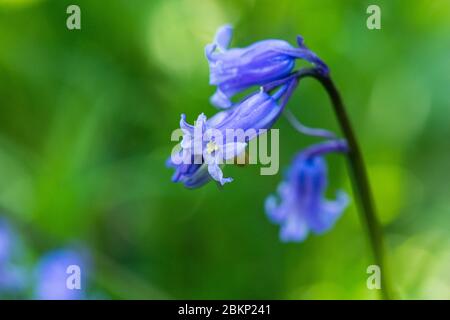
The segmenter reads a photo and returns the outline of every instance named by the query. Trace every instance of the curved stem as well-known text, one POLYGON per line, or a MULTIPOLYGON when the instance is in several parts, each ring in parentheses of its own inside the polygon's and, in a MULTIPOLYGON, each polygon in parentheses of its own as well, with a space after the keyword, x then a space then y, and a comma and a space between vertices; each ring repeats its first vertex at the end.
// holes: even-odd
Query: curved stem
MULTIPOLYGON (((279 86, 289 84, 286 86, 288 87, 284 86, 285 91, 280 94, 284 97, 281 100, 280 107, 284 109, 294 91, 297 87, 303 72, 309 69, 302 69, 302 70, 292 73, 286 77, 275 81, 265 85, 262 88, 263 91, 271 91, 278 88, 279 86)), ((289 109, 285 109, 283 113, 293 128, 299 132, 306 135, 332 139, 337 139, 336 135, 332 132, 324 129, 314 128, 308 127, 302 124, 289 109)), ((279 94, 281 90, 277 90, 277 94, 279 94)), ((275 98, 276 94, 271 97, 275 98)))
POLYGON ((382 298, 387 299, 391 299, 391 293, 385 259, 383 238, 380 224, 377 218, 369 183, 363 159, 360 149, 339 93, 330 77, 316 69, 311 68, 301 70, 296 73, 299 80, 306 77, 311 77, 319 81, 326 91, 332 103, 334 110, 342 131, 347 141, 349 148, 347 155, 349 162, 350 171, 352 172, 352 181, 354 192, 358 194, 359 204, 362 219, 367 227, 375 264, 379 266, 382 273, 381 278, 381 290, 382 298))

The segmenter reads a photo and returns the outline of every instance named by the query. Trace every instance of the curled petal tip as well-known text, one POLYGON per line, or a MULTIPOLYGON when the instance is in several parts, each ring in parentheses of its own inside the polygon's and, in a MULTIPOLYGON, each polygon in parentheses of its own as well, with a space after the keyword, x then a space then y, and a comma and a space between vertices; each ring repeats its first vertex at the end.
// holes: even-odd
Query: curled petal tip
POLYGON ((184 130, 188 130, 189 131, 193 129, 193 127, 189 124, 186 122, 186 116, 185 114, 181 114, 180 119, 180 128, 184 130))
POLYGON ((221 26, 216 33, 214 41, 217 46, 220 50, 225 51, 228 47, 230 43, 232 38, 233 28, 230 24, 226 24, 226 25, 221 26))
POLYGON ((204 125, 205 121, 206 123, 207 118, 204 113, 201 113, 198 117, 196 121, 195 120, 195 125, 204 125))
POLYGON ((213 96, 210 99, 210 103, 219 108, 224 109, 230 108, 232 105, 232 103, 228 97, 219 89, 217 89, 213 96))
POLYGON ((224 184, 232 182, 234 180, 230 177, 224 178, 223 175, 223 173, 221 169, 218 164, 210 163, 212 164, 208 164, 208 171, 211 177, 218 182, 223 186, 224 184))
POLYGON ((227 183, 231 183, 233 180, 233 178, 229 177, 227 178, 222 178, 220 181, 220 183, 222 186, 226 184, 227 183))
POLYGON ((302 221, 296 217, 291 216, 286 223, 282 227, 280 231, 280 240, 283 242, 303 242, 306 238, 308 234, 308 229, 306 225, 302 221))
POLYGON ((213 53, 217 47, 216 44, 209 44, 205 46, 205 55, 209 62, 210 61, 214 61, 213 53))
POLYGON ((303 36, 297 35, 297 43, 300 48, 304 48, 305 46, 304 42, 304 38, 302 37, 303 36))
POLYGON ((275 223, 279 223, 278 215, 276 213, 278 212, 277 207, 277 200, 275 196, 273 195, 269 195, 266 199, 264 204, 265 210, 267 216, 271 221, 275 223))

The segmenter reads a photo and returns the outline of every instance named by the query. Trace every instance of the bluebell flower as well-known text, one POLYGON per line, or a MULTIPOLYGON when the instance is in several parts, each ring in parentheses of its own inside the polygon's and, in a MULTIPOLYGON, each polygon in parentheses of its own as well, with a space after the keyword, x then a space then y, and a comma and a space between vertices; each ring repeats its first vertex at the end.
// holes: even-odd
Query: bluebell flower
POLYGON ((281 114, 285 104, 283 97, 288 93, 292 80, 279 87, 273 95, 261 90, 249 96, 234 108, 219 112, 208 120, 204 114, 199 115, 194 125, 188 124, 185 119, 185 114, 181 116, 180 126, 183 132, 183 137, 180 151, 169 159, 166 164, 176 170, 171 178, 173 182, 180 182, 189 188, 195 188, 203 185, 212 179, 216 180, 222 185, 232 181, 232 178, 225 178, 220 167, 226 160, 236 157, 244 150, 248 142, 264 130, 269 129, 281 114), (249 133, 243 136, 244 140, 234 138, 229 140, 229 132, 239 130, 249 133), (179 160, 174 161, 174 156, 179 160))
POLYGON ((213 43, 207 45, 205 49, 206 56, 209 62, 210 72, 210 84, 217 86, 217 90, 211 98, 211 103, 217 107, 222 108, 230 108, 233 104, 230 99, 237 93, 245 90, 253 86, 261 86, 275 80, 280 79, 288 75, 294 68, 296 59, 302 59, 312 63, 320 70, 325 73, 328 73, 328 68, 322 60, 304 45, 303 40, 299 35, 297 38, 298 48, 294 47, 286 41, 280 40, 266 40, 257 42, 245 48, 228 48, 231 41, 233 29, 228 24, 218 29, 213 43))
POLYGON ((324 196, 327 185, 327 167, 323 155, 330 152, 347 152, 347 143, 342 140, 332 140, 315 145, 308 148, 296 155, 290 167, 287 172, 285 180, 278 187, 278 197, 274 195, 270 195, 266 200, 265 205, 266 213, 271 221, 281 226, 280 235, 280 239, 284 242, 301 242, 306 238, 310 231, 317 234, 322 234, 331 228, 347 206, 349 202, 348 196, 342 191, 338 191, 334 200, 327 200, 324 196))
POLYGON ((36 282, 34 296, 36 299, 45 300, 77 300, 86 298, 86 292, 85 288, 86 284, 86 276, 89 271, 88 260, 85 251, 81 253, 77 251, 69 249, 59 249, 61 250, 50 251, 41 258, 35 272, 36 282), (81 285, 81 289, 71 288, 67 286, 67 279, 71 274, 67 274, 68 267, 74 265, 80 267, 81 285))

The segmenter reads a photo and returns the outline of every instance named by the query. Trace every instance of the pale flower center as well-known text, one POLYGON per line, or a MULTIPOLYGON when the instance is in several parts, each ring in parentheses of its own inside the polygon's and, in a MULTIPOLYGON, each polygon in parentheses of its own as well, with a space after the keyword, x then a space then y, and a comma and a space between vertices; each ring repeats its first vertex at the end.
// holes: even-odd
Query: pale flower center
POLYGON ((212 154, 213 152, 218 150, 219 149, 218 145, 214 142, 213 141, 209 141, 206 146, 206 150, 208 154, 212 154))

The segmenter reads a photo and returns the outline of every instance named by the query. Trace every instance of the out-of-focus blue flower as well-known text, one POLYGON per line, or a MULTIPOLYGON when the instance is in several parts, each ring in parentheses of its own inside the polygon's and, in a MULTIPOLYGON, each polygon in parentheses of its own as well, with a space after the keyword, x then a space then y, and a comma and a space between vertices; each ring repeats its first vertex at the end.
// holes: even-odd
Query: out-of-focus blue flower
POLYGON ((0 217, 0 294, 14 295, 20 293, 27 285, 26 273, 23 267, 20 267, 15 264, 13 260, 14 256, 20 255, 20 247, 13 229, 6 219, 0 217))
POLYGON ((294 79, 278 88, 276 92, 272 95, 262 90, 251 95, 234 108, 220 112, 208 120, 204 114, 199 115, 194 125, 188 124, 185 119, 185 114, 181 116, 180 126, 183 132, 183 138, 180 151, 168 159, 167 165, 175 169, 172 179, 173 182, 180 182, 189 188, 198 188, 212 179, 217 181, 222 185, 232 181, 232 178, 224 178, 220 165, 229 159, 236 157, 245 149, 247 142, 257 136, 263 130, 269 129, 278 118, 283 110, 285 102, 282 98, 287 95, 294 79), (247 133, 240 138, 235 136, 230 137, 230 133, 238 131, 247 133), (179 160, 174 161, 174 156, 179 160))
POLYGON ((12 244, 12 232, 10 226, 6 221, 5 219, 1 218, 0 219, 0 265, 1 265, 9 258, 11 254, 12 244))
POLYGON ((310 231, 317 234, 323 233, 331 228, 347 206, 349 201, 348 196, 342 191, 338 191, 335 200, 329 200, 325 199, 324 195, 327 185, 327 167, 323 155, 332 152, 346 152, 348 147, 345 141, 341 140, 333 140, 309 147, 295 156, 293 162, 287 172, 285 180, 277 188, 279 199, 274 195, 270 195, 266 200, 265 205, 266 212, 271 221, 281 226, 280 235, 280 239, 284 242, 294 241, 299 242, 303 241, 307 236, 310 231))
POLYGON ((36 282, 34 294, 36 299, 45 300, 72 300, 85 299, 86 276, 89 271, 88 261, 85 252, 80 253, 80 252, 68 249, 62 249, 60 250, 51 251, 42 257, 36 269, 35 278, 36 276, 36 282), (81 289, 69 287, 67 282, 69 277, 71 276, 69 266, 78 266, 80 270, 81 289))
POLYGON ((27 275, 26 270, 22 267, 9 263, 4 264, 0 265, 0 294, 15 295, 19 295, 27 287, 28 283, 27 275))
POLYGON ((233 27, 226 25, 218 29, 213 43, 207 45, 205 49, 206 56, 209 62, 210 72, 210 84, 217 86, 217 90, 211 98, 211 103, 220 108, 230 108, 233 104, 230 99, 237 93, 243 91, 252 86, 261 86, 268 83, 286 76, 291 72, 295 65, 295 59, 302 59, 310 62, 317 66, 323 73, 328 73, 328 68, 322 60, 304 45, 302 37, 298 36, 297 40, 299 47, 297 48, 285 41, 281 40, 266 40, 257 42, 245 48, 236 48, 228 49, 232 36, 233 27))

